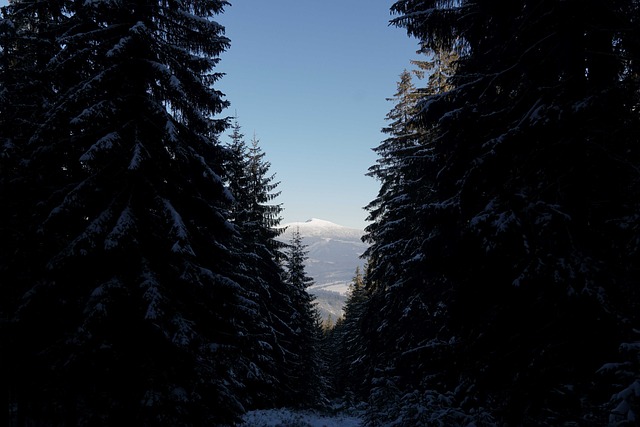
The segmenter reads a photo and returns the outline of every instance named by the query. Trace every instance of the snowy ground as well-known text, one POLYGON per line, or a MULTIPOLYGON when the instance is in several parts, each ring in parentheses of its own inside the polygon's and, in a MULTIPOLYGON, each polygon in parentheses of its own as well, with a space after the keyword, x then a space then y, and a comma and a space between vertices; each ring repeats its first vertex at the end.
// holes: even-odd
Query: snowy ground
POLYGON ((312 411, 294 411, 286 409, 275 409, 271 410, 261 410, 248 412, 244 417, 244 422, 237 427, 361 427, 361 421, 357 416, 344 414, 330 415, 312 411))

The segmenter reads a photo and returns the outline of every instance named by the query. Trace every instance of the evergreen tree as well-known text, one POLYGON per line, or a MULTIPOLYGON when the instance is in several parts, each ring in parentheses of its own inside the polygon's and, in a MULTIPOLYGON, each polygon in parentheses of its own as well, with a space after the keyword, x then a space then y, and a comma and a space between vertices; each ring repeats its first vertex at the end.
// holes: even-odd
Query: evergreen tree
POLYGON ((225 164, 225 177, 226 183, 234 199, 233 206, 231 210, 231 220, 238 226, 245 223, 249 214, 249 208, 252 203, 252 196, 249 191, 248 160, 247 146, 237 117, 235 117, 231 125, 230 141, 227 146, 227 154, 225 164))
POLYGON ((281 259, 281 251, 286 245, 275 239, 285 231, 279 226, 282 219, 280 215, 283 209, 281 204, 268 204, 280 195, 279 191, 275 191, 280 182, 275 181, 275 174, 269 174, 271 164, 264 159, 266 155, 262 150, 258 139, 254 134, 249 147, 245 142, 237 117, 232 124, 232 132, 229 136, 231 141, 228 147, 228 160, 225 168, 227 181, 234 200, 232 211, 233 221, 241 230, 242 240, 246 242, 259 243, 266 246, 268 250, 273 251, 272 256, 278 263, 281 259))
MULTIPOLYGON (((54 96, 56 88, 56 76, 46 71, 45 67, 58 50, 57 36, 65 29, 68 19, 60 13, 62 1, 35 1, 31 2, 17 2, 2 9, 2 18, 0 22, 0 163, 0 189, 4 206, 0 223, 1 241, 8 246, 2 252, 1 271, 7 271, 10 265, 23 262, 13 257, 13 247, 23 241, 24 236, 13 235, 19 230, 18 223, 32 211, 34 205, 24 202, 24 194, 39 190, 32 187, 26 187, 24 181, 21 177, 28 155, 27 143, 31 134, 42 119, 43 112, 54 96)), ((23 263, 19 269, 25 273, 27 269, 23 263)), ((3 284, 12 281, 7 277, 3 284)), ((6 303, 10 298, 2 298, 6 303)))
POLYGON ((400 75, 396 95, 388 100, 396 103, 386 118, 389 123, 382 131, 390 136, 374 149, 378 157, 377 163, 369 169, 368 175, 380 181, 380 189, 377 196, 366 208, 369 212, 368 220, 373 221, 366 229, 365 240, 372 244, 367 250, 364 256, 370 260, 372 267, 370 279, 372 283, 383 279, 400 281, 406 270, 406 261, 410 261, 412 253, 415 249, 416 236, 412 236, 411 230, 415 222, 410 214, 413 207, 410 202, 418 197, 408 193, 419 186, 414 183, 421 178, 411 169, 414 165, 411 160, 424 148, 419 145, 421 130, 413 119, 417 112, 416 105, 419 99, 419 95, 412 81, 411 73, 406 70, 400 75))
POLYGON ((344 338, 343 317, 338 317, 336 321, 329 327, 325 327, 324 351, 327 356, 327 373, 326 377, 329 385, 329 399, 336 399, 345 398, 345 401, 348 400, 345 392, 344 382, 342 381, 341 372, 343 372, 344 360, 343 356, 344 352, 344 338))
MULTIPOLYGON (((406 69, 401 75, 397 86, 398 90, 393 98, 387 99, 397 103, 386 118, 391 124, 382 130, 391 136, 374 149, 378 157, 377 163, 369 169, 368 175, 380 180, 380 189, 377 197, 366 208, 370 213, 368 220, 373 222, 366 229, 367 233, 366 238, 370 243, 383 240, 382 233, 389 234, 395 232, 389 228, 382 225, 396 224, 399 230, 409 227, 407 223, 410 219, 405 213, 397 210, 406 205, 400 198, 394 209, 390 204, 394 198, 401 196, 408 177, 403 176, 400 164, 407 157, 405 153, 416 148, 418 135, 416 128, 410 122, 416 111, 417 93, 410 74, 406 69)), ((385 263, 377 263, 381 268, 398 269, 385 273, 391 276, 399 275, 402 269, 400 262, 404 254, 399 250, 389 250, 384 254, 379 254, 379 246, 373 245, 365 255, 374 260, 388 256, 398 256, 397 260, 385 259, 385 263)))
MULTIPOLYGON (((3 263, 3 295, 16 296, 3 308, 14 327, 15 344, 10 355, 16 362, 11 406, 19 423, 55 425, 210 425, 235 421, 243 410, 242 389, 259 345, 251 331, 259 330, 259 303, 235 269, 243 253, 229 220, 232 198, 223 184, 223 151, 216 137, 226 126, 226 121, 213 118, 228 105, 213 85, 221 76, 214 71, 219 55, 229 46, 222 27, 213 20, 226 3, 222 1, 104 1, 84 2, 15 2, 6 17, 28 38, 52 47, 34 70, 37 75, 56 76, 46 88, 33 86, 36 120, 26 116, 27 108, 13 108, 11 119, 29 123, 20 134, 20 168, 14 168, 12 182, 34 191, 19 194, 31 212, 15 221, 10 243, 22 237, 11 258, 30 261, 28 270, 3 263), (65 31, 39 32, 39 18, 50 23, 64 21, 65 31), (22 13, 28 8, 47 4, 48 13, 22 13)), ((30 63, 31 49, 14 43, 11 50, 3 46, 2 76, 5 89, 7 72, 18 78, 12 64, 30 63)), ((2 204, 16 202, 3 177, 2 204)))
POLYGON ((369 346, 375 371, 368 423, 373 426, 383 417, 397 425, 451 424, 560 425, 565 423, 603 425, 608 421, 600 409, 613 390, 601 383, 594 387, 598 366, 615 357, 619 341, 631 342, 630 330, 637 325, 636 270, 638 250, 638 118, 635 110, 638 102, 637 41, 637 5, 632 1, 598 2, 517 1, 506 4, 484 1, 437 1, 398 0, 391 9, 400 15, 394 22, 422 41, 423 49, 435 56, 454 50, 459 57, 443 91, 425 92, 412 122, 418 124, 418 151, 403 153, 396 169, 407 184, 375 201, 374 224, 369 230, 373 266, 369 346), (389 258, 390 250, 405 251, 400 257, 389 258), (401 221, 410 212, 411 224, 401 221), (389 267, 388 260, 403 261, 389 267))
POLYGON ((344 316, 336 323, 329 336, 331 344, 333 357, 330 372, 332 378, 333 392, 339 397, 343 397, 348 405, 367 401, 370 384, 368 380, 368 356, 363 331, 363 327, 366 317, 365 311, 367 306, 368 292, 365 286, 365 280, 358 267, 349 288, 349 293, 344 308, 344 316))
POLYGON ((279 227, 282 208, 279 204, 268 204, 280 194, 274 191, 278 185, 273 174, 269 174, 270 164, 266 160, 255 135, 249 147, 245 143, 241 128, 236 118, 232 126, 231 141, 228 147, 227 177, 234 200, 231 217, 233 223, 239 231, 240 242, 246 255, 237 267, 259 300, 260 307, 261 329, 253 332, 263 347, 261 356, 254 361, 257 371, 251 374, 253 380, 246 389, 251 407, 259 408, 297 405, 299 396, 292 391, 293 377, 290 366, 296 366, 301 357, 300 338, 292 327, 300 306, 308 296, 299 293, 297 287, 288 282, 282 262, 285 257, 284 250, 286 245, 276 239, 284 230, 279 227))
POLYGON ((304 264, 307 258, 306 247, 303 242, 299 230, 294 230, 286 252, 285 267, 285 279, 290 288, 293 312, 289 315, 289 327, 292 334, 288 347, 291 392, 299 405, 307 407, 323 406, 326 402, 327 385, 325 375, 326 369, 323 361, 320 357, 320 348, 323 334, 320 318, 314 305, 312 296, 307 292, 307 288, 313 284, 313 279, 307 275, 304 264))
MULTIPOLYGON (((426 287, 422 267, 425 257, 434 255, 426 253, 423 244, 430 231, 421 221, 420 214, 437 178, 433 163, 433 146, 428 142, 433 131, 422 124, 418 115, 422 99, 445 91, 447 86, 442 86, 442 75, 452 73, 453 62, 442 53, 439 60, 451 67, 430 75, 425 88, 416 89, 407 70, 401 76, 396 95, 392 99, 396 104, 387 116, 390 125, 382 130, 390 136, 375 149, 379 156, 378 163, 371 168, 369 174, 380 180, 380 190, 376 199, 367 206, 372 224, 367 227, 365 238, 372 244, 365 254, 370 262, 366 283, 368 294, 366 309, 360 310, 369 366, 366 382, 371 386, 369 422, 386 417, 408 424, 424 422, 410 414, 402 414, 402 399, 417 400, 410 392, 418 389, 424 374, 434 381, 441 381, 441 365, 448 362, 448 355, 443 349, 444 343, 439 335, 442 331, 443 301, 448 296, 441 283, 435 282, 426 287), (433 353, 429 359, 423 354, 433 348, 433 353), (423 349, 419 352, 414 351, 417 343, 423 349)), ((419 78, 422 70, 436 67, 429 61, 416 62, 419 78)))
MULTIPOLYGON (((17 411, 16 399, 21 395, 22 388, 36 372, 16 369, 20 359, 14 351, 18 334, 16 330, 14 312, 24 290, 22 284, 34 281, 36 276, 39 240, 32 229, 25 227, 32 215, 39 196, 48 196, 23 177, 28 170, 29 136, 42 118, 43 113, 55 94, 58 78, 44 68, 59 49, 57 38, 66 28, 69 20, 61 11, 64 1, 44 1, 14 2, 1 10, 0 25, 0 202, 2 206, 0 213, 0 352, 2 356, 0 377, 3 384, 1 402, 10 421, 22 426, 25 422, 25 405, 20 405, 21 411, 17 411)), ((37 406, 28 409, 38 411, 37 406)))

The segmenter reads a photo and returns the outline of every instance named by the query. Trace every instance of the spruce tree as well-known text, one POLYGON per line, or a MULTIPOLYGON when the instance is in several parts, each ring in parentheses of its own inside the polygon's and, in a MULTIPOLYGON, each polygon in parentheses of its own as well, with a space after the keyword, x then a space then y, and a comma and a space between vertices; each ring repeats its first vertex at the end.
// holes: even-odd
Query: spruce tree
MULTIPOLYGON (((411 220, 407 214, 401 210, 407 205, 402 198, 407 182, 407 177, 403 175, 401 163, 409 157, 406 153, 416 149, 418 136, 417 127, 410 123, 416 112, 415 106, 418 98, 412 79, 411 73, 406 70, 400 75, 396 95, 388 100, 396 103, 386 118, 391 124, 382 131, 390 136, 374 149, 378 157, 377 163, 369 169, 368 175, 380 181, 380 189, 377 197, 366 208, 370 213, 368 220, 373 222, 366 229, 367 233, 366 240, 372 242, 383 241, 383 233, 387 242, 391 239, 394 232, 389 225, 397 223, 397 229, 401 231, 409 227, 406 223, 411 220), (395 206, 391 206, 395 198, 398 202, 395 206)), ((373 260, 380 269, 385 268, 391 270, 384 273, 374 270, 376 274, 394 276, 400 274, 402 270, 401 261, 405 255, 399 246, 396 250, 388 250, 384 253, 380 253, 384 246, 374 244, 368 251, 366 256, 373 260), (393 260, 389 257, 399 257, 393 260)))
MULTIPOLYGON (((404 282, 379 274, 372 298, 382 313, 371 326, 395 352, 373 366, 379 370, 377 391, 395 389, 398 400, 387 405, 395 412, 378 411, 385 406, 374 388, 369 423, 375 425, 376 417, 390 416, 397 426, 420 423, 533 425, 606 424, 606 416, 599 409, 613 391, 602 384, 596 386, 598 366, 616 356, 617 345, 637 324, 637 273, 632 266, 637 263, 638 151, 635 136, 640 125, 635 110, 638 98, 635 31, 637 6, 632 1, 600 2, 517 1, 506 4, 484 1, 426 1, 401 0, 391 8, 400 15, 394 22, 416 37, 432 55, 454 50, 459 56, 447 90, 430 95, 420 102, 415 118, 423 132, 419 143, 430 155, 411 157, 420 182, 404 199, 413 206, 414 229, 404 233, 418 237, 404 282)), ((374 245, 386 243, 378 232, 374 245)))
POLYGON ((249 147, 245 142, 237 117, 233 122, 228 149, 229 153, 225 168, 230 190, 234 198, 231 214, 232 222, 239 232, 239 241, 245 255, 237 270, 242 275, 259 302, 260 328, 252 332, 262 347, 261 356, 254 361, 256 369, 252 374, 246 390, 251 408, 281 407, 298 404, 299 395, 292 392, 292 366, 296 366, 301 356, 297 334, 292 330, 293 313, 298 313, 299 298, 307 298, 286 280, 286 272, 283 263, 286 244, 276 239, 285 230, 279 227, 282 208, 281 204, 270 204, 280 193, 274 191, 279 183, 274 181, 275 175, 269 173, 270 163, 265 160, 265 154, 260 147, 258 139, 254 136, 249 147))
POLYGON ((323 334, 320 318, 314 305, 312 296, 308 293, 307 288, 313 284, 313 279, 307 275, 305 268, 305 262, 307 258, 307 252, 299 229, 293 231, 286 253, 285 264, 285 280, 290 289, 290 295, 293 311, 289 313, 288 322, 290 334, 287 345, 289 361, 290 377, 290 390, 299 406, 314 407, 325 405, 326 401, 327 385, 325 375, 324 361, 320 357, 319 350, 323 334))
POLYGON ((62 12, 63 1, 44 1, 15 2, 1 9, 0 26, 0 203, 2 207, 0 211, 0 339, 2 396, 1 400, 10 423, 24 424, 26 412, 37 412, 40 406, 27 403, 16 405, 17 398, 26 392, 37 393, 37 389, 29 391, 31 379, 43 373, 33 369, 19 369, 20 356, 14 351, 21 337, 16 327, 15 311, 26 288, 24 283, 33 283, 37 278, 39 254, 40 239, 30 221, 38 200, 47 195, 27 179, 29 154, 29 138, 39 123, 47 106, 55 95, 58 77, 46 70, 46 65, 59 49, 58 36, 66 30, 69 19, 62 12))
MULTIPOLYGON (((8 271, 11 265, 23 262, 11 256, 14 246, 24 241, 26 236, 13 235, 21 229, 18 224, 23 218, 30 215, 34 205, 25 202, 24 194, 40 190, 27 186, 23 177, 29 153, 28 143, 30 136, 41 121, 47 105, 51 102, 57 88, 57 77, 46 69, 46 65, 59 50, 58 37, 65 29, 69 20, 61 12, 63 1, 34 1, 32 2, 15 2, 9 6, 3 7, 0 22, 0 168, 0 187, 3 203, 0 229, 3 233, 0 240, 8 247, 0 253, 3 258, 1 271, 8 271)), ((3 283, 12 281, 8 276, 3 283)), ((14 270, 27 269, 23 266, 14 270)), ((11 298, 2 298, 5 302, 11 298)))
POLYGON ((329 334, 329 340, 331 344, 332 362, 330 368, 330 372, 333 388, 333 392, 337 397, 344 398, 346 404, 351 405, 367 401, 370 384, 368 375, 369 359, 363 327, 366 317, 366 312, 368 297, 368 292, 365 286, 365 280, 358 266, 349 288, 348 297, 344 306, 344 316, 340 318, 329 334))
MULTIPOLYGON (((245 287, 235 268, 242 256, 237 237, 228 219, 233 200, 223 182, 223 151, 217 138, 227 121, 215 118, 228 104, 213 86, 220 76, 215 70, 219 55, 230 45, 223 28, 213 20, 226 3, 222 1, 102 1, 84 2, 48 2, 52 16, 65 18, 65 32, 55 33, 54 50, 48 60, 38 64, 37 74, 56 76, 49 91, 38 89, 35 98, 44 99, 35 122, 25 129, 20 157, 25 160, 14 179, 34 191, 21 194, 32 211, 17 223, 14 237, 29 236, 28 245, 19 244, 12 257, 29 260, 29 275, 11 270, 8 294, 19 296, 5 309, 15 328, 16 391, 11 403, 22 423, 53 425, 210 425, 235 421, 244 409, 240 396, 258 344, 249 332, 258 329, 259 309, 253 293, 245 287)), ((31 52, 16 45, 2 65, 20 63, 31 52)), ((35 40, 43 40, 33 20, 44 15, 35 14, 20 28, 35 40)), ((16 2, 7 19, 21 18, 17 11, 35 2, 16 2)), ((10 196, 3 181, 3 201, 10 196)), ((19 110, 17 119, 29 119, 19 110)))
POLYGON ((225 162, 225 177, 226 183, 234 199, 231 211, 231 221, 238 226, 244 224, 249 213, 249 208, 251 197, 249 191, 248 178, 248 158, 247 147, 242 129, 236 116, 231 124, 231 132, 229 135, 230 140, 227 145, 227 152, 225 162))
MULTIPOLYGON (((438 73, 429 74, 426 87, 417 90, 408 71, 402 72, 396 95, 390 99, 396 103, 386 118, 391 124, 382 130, 390 136, 375 149, 379 156, 378 163, 371 168, 369 174, 380 181, 380 190, 376 199, 367 206, 372 224, 367 227, 365 238, 371 245, 365 254, 371 265, 366 278, 368 297, 361 321, 369 367, 365 381, 370 384, 370 410, 367 418, 370 423, 383 416, 407 424, 424 422, 409 411, 402 413, 404 407, 413 408, 417 397, 412 393, 419 389, 424 376, 429 376, 433 382, 443 382, 441 365, 448 360, 446 345, 439 336, 442 332, 443 300, 447 298, 447 289, 436 281, 426 287, 422 269, 425 258, 435 255, 425 252, 424 241, 431 232, 426 224, 422 223, 421 212, 431 194, 437 178, 432 146, 429 142, 433 131, 419 120, 420 104, 426 98, 443 92, 448 88, 442 77, 453 72, 452 54, 443 52, 437 59, 441 65, 438 73)), ((420 79, 423 70, 437 67, 434 61, 415 61, 418 68, 416 74, 420 79)))

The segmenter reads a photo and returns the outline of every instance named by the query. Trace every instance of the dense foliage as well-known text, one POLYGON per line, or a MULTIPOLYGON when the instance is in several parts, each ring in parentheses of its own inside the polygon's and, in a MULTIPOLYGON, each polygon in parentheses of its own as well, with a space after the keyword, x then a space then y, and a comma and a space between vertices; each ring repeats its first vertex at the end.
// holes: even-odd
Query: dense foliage
POLYGON ((234 424, 246 410, 286 406, 323 407, 331 396, 366 404, 366 426, 610 426, 634 425, 640 415, 640 308, 638 290, 640 256, 640 68, 640 7, 635 0, 515 0, 504 4, 487 0, 397 0, 391 8, 394 23, 418 39, 426 59, 401 75, 370 176, 380 181, 379 192, 369 205, 367 271, 356 271, 342 319, 324 332, 308 288, 314 282, 305 272, 306 248, 297 230, 288 244, 279 241, 282 206, 275 203, 278 184, 255 135, 248 145, 236 118, 226 145, 219 140, 231 123, 220 116, 229 104, 217 88, 219 56, 231 45, 215 18, 229 4, 223 0, 16 0, 3 10, 0 25, 0 335, 2 399, 9 425, 24 426, 209 426, 234 424))
POLYGON ((626 393, 618 393, 609 407, 608 402, 619 383, 598 370, 607 362, 618 360, 618 345, 636 339, 631 333, 638 325, 638 298, 637 291, 639 179, 638 120, 638 12, 636 2, 519 1, 502 4, 486 1, 425 1, 401 0, 392 5, 398 16, 393 22, 420 40, 422 49, 434 61, 451 64, 445 81, 435 72, 425 88, 412 90, 403 74, 386 139, 377 150, 380 160, 371 173, 382 182, 378 198, 369 206, 373 224, 367 229, 372 269, 366 285, 370 295, 363 331, 369 334, 364 355, 370 358, 369 425, 464 425, 475 421, 476 425, 605 425, 613 408, 621 420, 632 419, 633 401, 635 375, 627 371, 626 393), (411 106, 407 119, 399 113, 411 106), (454 56, 453 62, 440 59, 454 56))
POLYGON ((3 368, 9 422, 16 425, 134 425, 200 426, 232 423, 248 408, 292 404, 291 362, 313 351, 307 340, 294 333, 283 339, 285 331, 314 327, 314 319, 301 318, 290 306, 309 304, 305 290, 286 283, 276 236, 280 207, 269 205, 275 186, 256 141, 236 177, 230 173, 231 152, 217 140, 228 124, 219 116, 228 103, 214 87, 221 75, 214 70, 220 54, 230 46, 223 27, 213 20, 228 3, 221 1, 62 1, 16 1, 4 9, 0 29, 1 163, 0 198, 2 202, 0 266, 3 368))
POLYGON ((313 297, 307 292, 307 288, 313 284, 313 279, 306 274, 305 265, 307 258, 307 251, 302 239, 300 231, 296 229, 292 234, 286 253, 285 266, 285 280, 292 290, 293 311, 289 325, 293 336, 290 340, 292 347, 289 357, 292 363, 290 367, 291 384, 293 396, 297 401, 297 405, 305 407, 324 407, 327 402, 326 366, 320 350, 323 337, 321 322, 318 312, 313 303, 313 297))

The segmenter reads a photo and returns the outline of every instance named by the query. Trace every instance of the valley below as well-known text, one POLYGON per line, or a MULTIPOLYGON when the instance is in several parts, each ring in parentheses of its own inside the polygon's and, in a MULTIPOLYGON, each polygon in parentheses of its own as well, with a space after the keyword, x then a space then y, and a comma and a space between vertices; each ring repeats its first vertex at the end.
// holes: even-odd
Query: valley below
POLYGON ((328 221, 313 218, 304 222, 296 222, 285 224, 286 230, 279 239, 288 243, 294 230, 299 230, 303 243, 307 246, 308 258, 305 264, 307 274, 314 279, 314 284, 309 288, 309 292, 315 296, 319 312, 324 321, 335 320, 342 316, 342 310, 345 303, 350 285, 358 267, 362 272, 365 261, 360 257, 369 246, 361 240, 364 234, 363 230, 345 227, 328 221))

